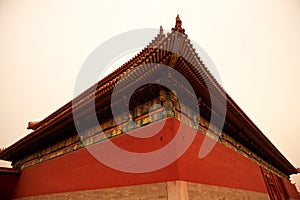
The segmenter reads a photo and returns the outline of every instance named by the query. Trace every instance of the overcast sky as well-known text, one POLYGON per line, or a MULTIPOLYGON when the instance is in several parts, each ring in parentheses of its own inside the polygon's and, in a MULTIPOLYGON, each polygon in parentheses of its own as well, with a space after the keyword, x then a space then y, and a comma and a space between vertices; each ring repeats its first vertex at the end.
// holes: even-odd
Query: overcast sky
MULTIPOLYGON (((72 99, 75 81, 80 68, 87 57, 97 46, 113 36, 123 32, 139 28, 157 28, 161 25, 167 29, 171 29, 174 25, 177 12, 181 17, 186 33, 206 51, 215 64, 221 77, 225 89, 236 102, 272 142, 294 166, 300 167, 300 160, 299 147, 300 135, 298 126, 300 122, 300 77, 300 0, 276 0, 178 1, 90 1, 26 0, 22 1, 12 0, 0 0, 0 66, 1 108, 0 122, 2 129, 0 136, 0 147, 6 147, 12 144, 29 133, 26 129, 28 121, 41 120, 72 99)), ((297 183, 300 191, 300 174, 291 178, 297 183)))

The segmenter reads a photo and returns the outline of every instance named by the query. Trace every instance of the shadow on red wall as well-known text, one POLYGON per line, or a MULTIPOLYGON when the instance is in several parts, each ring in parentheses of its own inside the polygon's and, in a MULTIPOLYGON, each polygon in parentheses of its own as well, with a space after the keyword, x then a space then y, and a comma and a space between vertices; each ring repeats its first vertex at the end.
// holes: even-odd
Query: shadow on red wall
POLYGON ((14 174, 10 174, 0 173, 0 199, 2 200, 6 200, 11 199, 12 196, 18 180, 19 176, 19 175, 14 174))

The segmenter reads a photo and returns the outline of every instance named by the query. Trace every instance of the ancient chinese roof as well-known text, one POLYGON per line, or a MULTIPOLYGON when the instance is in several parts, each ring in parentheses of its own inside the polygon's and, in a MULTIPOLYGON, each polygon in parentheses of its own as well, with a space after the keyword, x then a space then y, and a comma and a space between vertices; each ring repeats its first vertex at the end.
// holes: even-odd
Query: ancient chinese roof
MULTIPOLYGON (((170 33, 164 34, 162 28, 155 38, 139 53, 120 67, 97 83, 97 89, 95 95, 96 109, 103 109, 109 106, 112 91, 117 81, 141 64, 154 63, 164 64, 172 67, 178 71, 186 77, 194 88, 197 95, 201 100, 199 103, 204 110, 202 113, 208 120, 211 113, 210 104, 210 95, 208 90, 208 86, 214 88, 214 95, 218 98, 225 97, 227 106, 226 118, 224 128, 224 132, 231 136, 284 173, 288 175, 298 173, 297 169, 289 162, 258 128, 224 90, 205 66, 193 46, 185 31, 182 27, 182 20, 177 15, 175 26, 170 33), (163 50, 169 48, 175 45, 175 39, 178 33, 182 34, 182 40, 178 48, 181 56, 176 55, 176 53, 163 50), (183 58, 189 58, 188 61, 183 58)), ((29 124, 29 128, 34 130, 34 131, 4 150, 0 152, 1 159, 15 162, 20 159, 43 148, 77 133, 74 124, 72 110, 83 108, 93 96, 93 87, 92 87, 75 98, 76 104, 72 105, 71 101, 41 121, 29 124)), ((141 78, 140 74, 147 76, 148 71, 143 71, 139 74, 131 76, 132 82, 141 78)), ((83 109, 82 116, 89 112, 83 109)))

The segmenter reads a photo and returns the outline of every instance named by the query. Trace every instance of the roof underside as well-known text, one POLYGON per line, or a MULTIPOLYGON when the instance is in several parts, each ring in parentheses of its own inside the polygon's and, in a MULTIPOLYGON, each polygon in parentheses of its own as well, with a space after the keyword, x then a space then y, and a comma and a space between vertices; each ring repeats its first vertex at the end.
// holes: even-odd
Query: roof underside
MULTIPOLYGON (((182 28, 181 25, 176 27, 171 32, 166 35, 162 33, 158 34, 151 43, 138 54, 112 73, 97 83, 96 98, 96 110, 106 117, 110 117, 110 103, 111 95, 116 83, 123 77, 138 66, 142 64, 153 63, 157 63, 170 66, 182 74, 190 83, 195 91, 196 95, 201 98, 200 106, 201 108, 201 116, 209 120, 211 113, 211 95, 207 87, 213 88, 213 94, 217 99, 225 96, 227 107, 225 124, 223 129, 225 133, 232 137, 278 169, 288 175, 298 173, 295 168, 279 151, 237 105, 218 83, 208 70, 200 59, 187 36, 182 28), (180 44, 177 48, 175 53, 167 50, 173 49, 178 38, 180 38, 180 44)), ((91 87, 73 100, 77 102, 74 106, 71 101, 40 122, 34 125, 34 131, 0 153, 0 158, 6 160, 14 162, 30 154, 77 133, 74 124, 72 110, 78 110, 83 117, 88 115, 89 110, 86 106, 93 96, 93 87, 91 87)), ((154 66, 150 71, 139 71, 129 78, 129 82, 133 84, 141 79, 141 77, 146 77, 160 68, 154 66)), ((144 99, 151 98, 152 94, 148 92, 141 93, 144 99)), ((222 106, 221 99, 218 99, 219 106, 222 106)), ((218 113, 218 105, 216 111, 218 113)))

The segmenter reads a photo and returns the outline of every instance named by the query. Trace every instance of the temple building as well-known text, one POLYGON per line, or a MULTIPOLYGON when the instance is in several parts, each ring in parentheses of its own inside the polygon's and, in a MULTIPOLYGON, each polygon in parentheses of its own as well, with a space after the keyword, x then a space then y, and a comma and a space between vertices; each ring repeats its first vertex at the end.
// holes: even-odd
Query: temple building
POLYGON ((0 168, 0 199, 20 199, 24 200, 47 199, 165 199, 173 200, 202 199, 244 199, 271 200, 300 199, 299 193, 290 180, 290 175, 299 173, 299 169, 295 168, 279 151, 231 98, 210 72, 196 51, 182 26, 179 16, 177 16, 175 26, 170 32, 166 33, 161 29, 154 39, 134 57, 97 83, 95 87, 91 87, 44 119, 38 122, 30 122, 27 127, 34 131, 8 147, 0 150, 0 159, 12 162, 12 168, 0 168), (125 159, 115 154, 109 145, 116 145, 124 152, 133 152, 144 155, 148 152, 158 152, 167 148, 172 149, 158 159, 140 162, 138 167, 131 156, 125 159), (97 157, 96 152, 106 155, 105 159, 112 161, 111 165, 97 157), (114 164, 119 162, 125 165, 119 170, 114 164), (136 87, 131 96, 126 97, 126 93, 136 87), (183 78, 187 80, 192 90, 184 83, 183 78), (153 130, 158 130, 155 135, 148 135, 153 130), (93 110, 97 119, 97 124, 93 119, 93 110), (226 109, 222 119, 222 107, 226 109), (167 66, 172 70, 167 70, 162 66, 167 66), (113 111, 112 107, 116 108, 117 112, 113 111), (188 144, 185 150, 184 144, 188 144))

